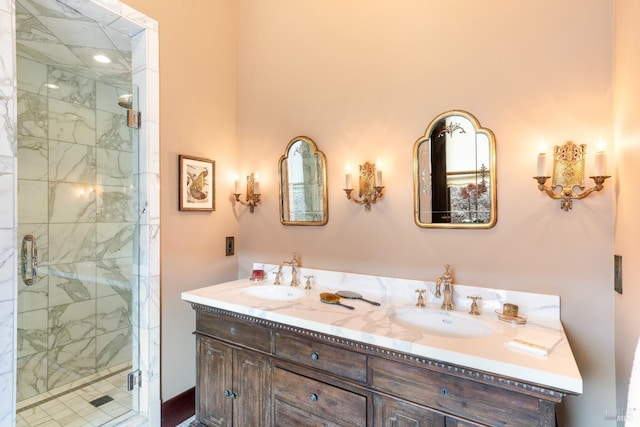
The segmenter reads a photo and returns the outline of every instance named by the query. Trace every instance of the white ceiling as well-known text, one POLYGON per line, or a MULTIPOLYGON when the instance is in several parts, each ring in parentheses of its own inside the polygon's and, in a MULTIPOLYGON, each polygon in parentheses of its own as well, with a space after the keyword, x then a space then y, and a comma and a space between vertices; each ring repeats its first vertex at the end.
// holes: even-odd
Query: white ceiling
POLYGON ((114 85, 125 87, 131 87, 131 37, 143 29, 142 28, 88 0, 77 2, 76 6, 82 10, 69 6, 73 1, 61 2, 57 0, 16 0, 16 33, 17 55, 31 59, 44 64, 51 65, 114 85), (102 54, 112 59, 110 64, 101 64, 92 58, 97 54, 102 54))

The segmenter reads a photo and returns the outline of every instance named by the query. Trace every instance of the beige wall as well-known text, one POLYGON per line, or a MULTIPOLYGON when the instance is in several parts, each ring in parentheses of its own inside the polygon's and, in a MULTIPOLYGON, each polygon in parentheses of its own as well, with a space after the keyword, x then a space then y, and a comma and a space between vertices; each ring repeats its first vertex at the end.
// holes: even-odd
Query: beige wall
POLYGON ((638 217, 640 202, 635 191, 635 183, 640 182, 640 171, 638 167, 640 160, 640 121, 637 114, 640 109, 640 56, 638 48, 640 37, 640 29, 637 24, 640 14, 640 4, 633 0, 616 0, 615 4, 614 107, 614 128, 617 144, 617 165, 615 171, 617 178, 617 201, 615 213, 615 253, 623 256, 623 295, 614 294, 615 307, 617 404, 617 408, 636 408, 635 416, 640 416, 640 403, 626 400, 634 353, 640 334, 640 315, 638 309, 640 298, 640 288, 637 281, 640 276, 640 224, 638 217))
MULTIPOLYGON (((291 0, 192 0, 186 8, 152 0, 125 0, 129 4, 160 22, 162 228, 162 396, 164 401, 193 386, 193 316, 190 308, 178 299, 181 291, 246 275, 253 261, 280 262, 298 250, 304 266, 431 280, 441 274, 443 263, 453 264, 456 282, 561 295, 562 317, 585 382, 585 395, 567 398, 563 409, 565 425, 588 425, 603 419, 605 410, 615 408, 612 270, 614 186, 577 203, 568 214, 536 189, 533 177, 540 138, 553 145, 570 139, 593 148, 601 136, 612 142, 612 4, 596 0, 489 2, 402 0, 307 1, 291 0), (413 222, 411 147, 436 114, 452 108, 468 110, 496 133, 498 152, 498 223, 495 229, 480 231, 418 229, 413 222), (278 222, 277 161, 289 140, 298 134, 312 137, 328 157, 330 220, 326 227, 284 227, 278 222), (216 159, 217 211, 209 215, 177 211, 177 154, 189 154, 216 159), (379 160, 383 163, 387 196, 368 213, 345 198, 342 190, 345 164, 379 160), (254 214, 229 203, 234 173, 259 172, 263 201, 254 214), (237 234, 237 257, 224 257, 224 236, 237 234)), ((616 250, 625 255, 625 295, 615 301, 630 310, 633 293, 633 235, 617 233, 616 250)), ((634 223, 617 212, 618 230, 634 223)), ((616 76, 619 84, 637 68, 616 76)), ((626 98, 629 115, 635 105, 626 98)), ((632 0, 616 0, 631 8, 632 0)), ((624 34, 633 37, 631 23, 624 34)), ((633 128, 621 140, 633 138, 633 128)), ((627 355, 632 343, 622 345, 627 355)), ((638 336, 637 331, 617 337, 638 336)))
POLYGON ((607 409, 615 408, 613 294, 613 185, 585 200, 575 202, 572 212, 561 211, 558 203, 539 192, 533 179, 536 157, 542 137, 552 146, 570 140, 589 145, 591 155, 600 137, 609 141, 612 152, 612 3, 597 0, 519 1, 331 0, 321 1, 279 0, 241 0, 239 15, 239 100, 238 131, 240 172, 259 171, 263 203, 252 216, 247 210, 240 211, 239 275, 247 276, 252 261, 281 262, 298 250, 304 266, 431 280, 442 273, 445 262, 454 266, 454 282, 561 295, 562 318, 584 380, 584 395, 567 398, 562 410, 566 426, 598 425, 607 409), (413 221, 412 176, 412 146, 436 114, 452 108, 469 110, 497 135, 499 223, 491 230, 431 230, 418 228, 413 221), (287 227, 279 224, 277 162, 288 141, 296 135, 309 135, 327 156, 330 218, 326 227, 287 227), (344 163, 357 164, 378 159, 382 160, 387 195, 368 213, 344 197, 344 163))
POLYGON ((236 141, 237 79, 237 6, 235 2, 220 0, 190 0, 187 7, 177 7, 177 3, 152 0, 124 0, 128 4, 159 22, 160 53, 160 134, 161 214, 161 366, 162 400, 166 400, 192 387, 195 381, 195 341, 192 335, 195 323, 193 312, 189 305, 180 300, 180 292, 211 284, 235 279, 237 275, 237 256, 225 257, 225 236, 238 236, 238 226, 228 198, 228 189, 236 168, 237 145, 236 141), (178 154, 186 154, 216 160, 216 211, 211 213, 178 211, 178 154))

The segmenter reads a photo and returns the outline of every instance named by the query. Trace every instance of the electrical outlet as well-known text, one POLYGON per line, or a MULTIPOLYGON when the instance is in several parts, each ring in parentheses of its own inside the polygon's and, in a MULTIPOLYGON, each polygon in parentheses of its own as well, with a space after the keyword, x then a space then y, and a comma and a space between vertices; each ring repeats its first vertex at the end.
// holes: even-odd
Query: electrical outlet
POLYGON ((620 294, 622 294, 622 255, 614 255, 614 290, 620 294))
POLYGON ((235 247, 234 241, 234 237, 232 236, 228 236, 230 237, 226 237, 226 244, 225 248, 226 256, 233 256, 234 254, 234 245, 235 247))

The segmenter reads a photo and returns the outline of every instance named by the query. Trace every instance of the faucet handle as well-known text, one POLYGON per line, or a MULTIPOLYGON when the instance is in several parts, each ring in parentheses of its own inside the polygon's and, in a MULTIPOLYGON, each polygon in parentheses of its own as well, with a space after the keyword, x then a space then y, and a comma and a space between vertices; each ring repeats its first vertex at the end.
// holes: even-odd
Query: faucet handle
POLYGON ((278 268, 277 272, 272 273, 275 274, 274 285, 280 285, 281 283, 281 282, 283 271, 282 272, 283 267, 283 263, 280 263, 278 268))
POLYGON ((313 289, 312 288, 311 280, 314 276, 312 275, 306 275, 308 276, 304 276, 307 280, 306 279, 306 284, 304 289, 307 290, 313 289))
POLYGON ((423 293, 426 292, 426 289, 416 289, 415 292, 418 293, 418 297, 417 301, 416 306, 421 307, 425 307, 424 296, 423 298, 423 293))
POLYGON ((470 309, 469 314, 474 315, 480 315, 479 307, 477 301, 482 299, 482 297, 478 296, 467 296, 468 299, 472 299, 472 303, 470 309))

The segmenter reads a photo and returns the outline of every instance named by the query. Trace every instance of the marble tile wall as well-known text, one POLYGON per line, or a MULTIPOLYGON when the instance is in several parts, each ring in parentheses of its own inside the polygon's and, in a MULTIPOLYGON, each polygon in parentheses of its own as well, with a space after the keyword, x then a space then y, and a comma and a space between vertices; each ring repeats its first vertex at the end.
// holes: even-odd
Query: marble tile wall
POLYGON ((0 278, 0 425, 13 425, 15 406, 15 301, 16 293, 15 289, 16 261, 15 257, 16 239, 15 223, 16 219, 16 195, 15 188, 16 152, 16 112, 14 59, 15 55, 14 38, 14 6, 11 0, 0 0, 0 207, 0 278))
POLYGON ((17 402, 131 360, 134 271, 134 236, 137 202, 134 191, 137 168, 137 141, 126 124, 125 110, 117 104, 118 96, 132 90, 110 85, 22 57, 17 57, 18 171, 19 218, 18 237, 33 234, 38 244, 39 274, 36 283, 28 287, 18 281, 18 360, 17 402))
MULTIPOLYGON (((26 382, 37 388, 44 388, 49 352, 61 362, 72 363, 76 355, 91 348, 83 344, 93 340, 94 365, 114 363, 125 353, 118 335, 130 330, 133 335, 134 363, 142 370, 142 384, 136 406, 141 416, 134 425, 160 425, 159 340, 159 116, 158 41, 157 22, 116 0, 60 0, 52 4, 60 18, 70 11, 81 12, 109 31, 128 27, 132 29, 132 67, 134 84, 141 88, 140 107, 144 112, 139 138, 140 159, 135 159, 127 147, 130 142, 112 122, 114 112, 101 105, 100 86, 96 84, 94 106, 83 104, 89 99, 87 82, 61 69, 51 70, 52 76, 61 81, 74 81, 80 86, 66 89, 56 96, 49 96, 33 86, 44 70, 35 66, 33 75, 21 83, 19 97, 16 76, 16 0, 0 0, 0 207, 0 362, 0 425, 14 425, 17 393, 16 382, 19 365, 31 364, 19 375, 32 376, 26 382), (45 262, 41 269, 42 276, 30 292, 18 292, 17 237, 19 232, 17 222, 18 198, 33 191, 46 195, 46 202, 25 210, 35 234, 43 236, 38 248, 45 262), (138 185, 131 196, 123 186, 124 170, 98 167, 100 160, 105 158, 137 162, 141 165, 134 179, 138 185), (33 327, 18 350, 17 327, 18 311, 33 327), (78 196, 93 168, 103 188, 78 196), (17 159, 26 154, 35 165, 19 177, 22 191, 18 192, 17 159), (140 284, 139 295, 113 283, 132 283, 134 269, 140 284), (121 254, 132 244, 141 259, 125 262, 121 254), (61 106, 72 106, 76 127, 69 128, 61 106), (124 208, 134 196, 139 200, 136 212, 124 208), (133 312, 133 326, 122 321, 124 312, 133 312), (94 259, 81 243, 89 242, 95 245, 94 259), (58 332, 51 338, 39 334, 50 327, 58 332), (19 110, 27 113, 18 130, 17 115, 19 110), (75 304, 81 308, 75 315, 64 308, 75 304), (44 100, 54 108, 51 117, 43 107, 44 100), (101 280, 87 279, 89 272, 96 271, 101 280), (137 227, 131 228, 129 214, 137 217, 137 227), (51 217, 55 221, 47 226, 39 219, 51 217), (71 218, 83 221, 74 227, 67 222, 71 218), (94 127, 96 143, 88 142, 94 127), (18 132, 22 135, 20 151, 17 142, 18 132), (88 237, 91 226, 96 232, 88 237), (51 171, 51 164, 61 167, 51 171)), ((45 0, 33 0, 42 11, 47 7, 45 0)), ((65 381, 61 373, 53 381, 65 381)))

